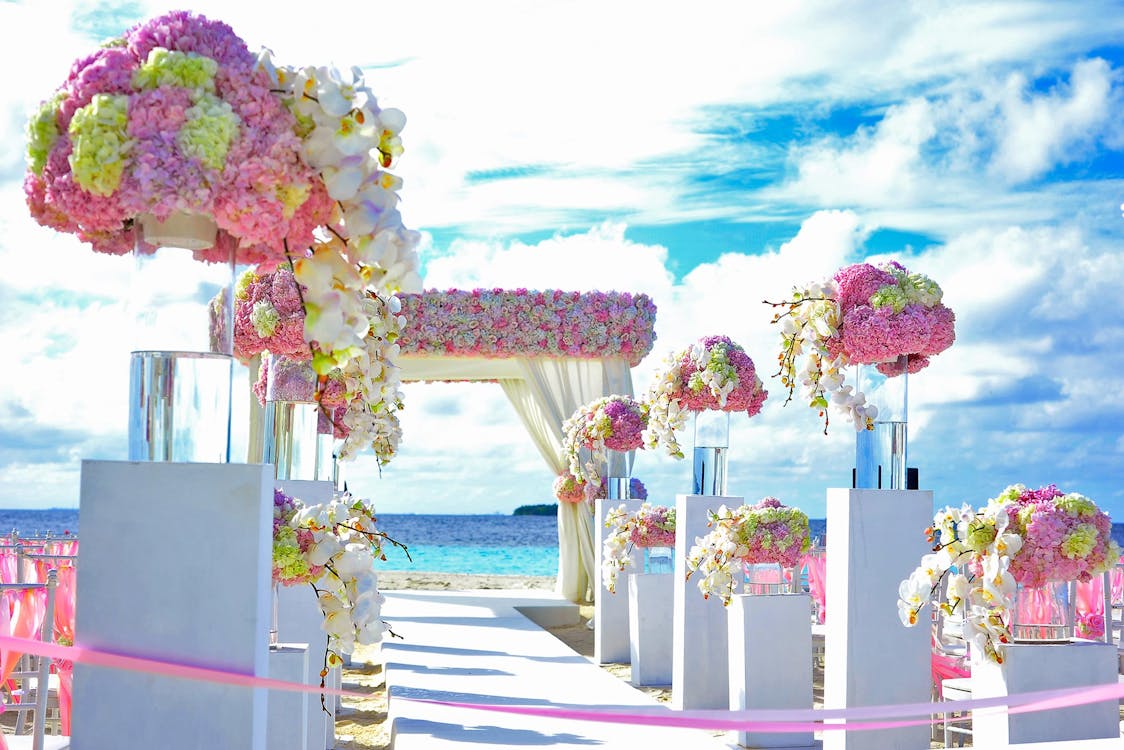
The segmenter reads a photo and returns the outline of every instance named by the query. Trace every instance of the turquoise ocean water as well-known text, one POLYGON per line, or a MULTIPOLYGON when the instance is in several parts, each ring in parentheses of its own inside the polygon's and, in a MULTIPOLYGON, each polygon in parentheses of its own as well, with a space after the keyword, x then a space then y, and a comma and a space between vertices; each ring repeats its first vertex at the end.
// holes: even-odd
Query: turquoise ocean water
MULTIPOLYGON (((410 560, 402 550, 387 546, 387 562, 378 564, 381 569, 426 572, 550 576, 557 575, 558 555, 557 521, 554 516, 388 514, 378 516, 381 530, 408 546, 410 560)), ((48 534, 53 536, 80 533, 79 512, 75 509, 29 510, 0 510, 0 535, 15 529, 24 536, 48 534)), ((812 537, 823 537, 826 532, 826 520, 810 519, 812 537)), ((1113 524, 1113 537, 1124 547, 1124 524, 1113 524)))

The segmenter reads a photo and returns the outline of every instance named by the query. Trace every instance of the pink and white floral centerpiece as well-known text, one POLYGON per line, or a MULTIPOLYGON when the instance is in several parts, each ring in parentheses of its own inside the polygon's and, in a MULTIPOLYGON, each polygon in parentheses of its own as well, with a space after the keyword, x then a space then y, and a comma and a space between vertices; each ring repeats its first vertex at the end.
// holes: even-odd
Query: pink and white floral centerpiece
POLYGON ((875 365, 881 373, 891 377, 902 374, 896 361, 904 355, 909 374, 918 372, 929 364, 930 358, 946 350, 955 341, 955 315, 942 303, 943 293, 938 284, 924 274, 912 273, 895 261, 876 266, 865 263, 846 266, 827 279, 794 289, 790 301, 769 304, 782 309, 772 320, 782 325, 782 346, 779 375, 791 401, 797 385, 801 386, 810 406, 820 412, 826 433, 830 418, 827 410, 831 403, 852 421, 856 430, 871 429, 877 413, 858 389, 845 384, 845 370, 852 365, 875 365))
POLYGON ((648 424, 648 405, 629 396, 611 395, 595 400, 579 408, 562 426, 563 432, 564 456, 575 479, 585 482, 586 499, 591 499, 602 481, 600 469, 607 459, 607 451, 627 452, 643 448, 642 435, 648 424), (589 451, 586 461, 582 460, 582 449, 589 451))
POLYGON ((664 367, 656 376, 646 396, 650 415, 644 438, 645 446, 652 449, 662 445, 670 456, 685 458, 675 433, 684 426, 689 413, 711 410, 746 413, 749 418, 759 413, 768 394, 756 372, 754 363, 743 348, 725 336, 706 336, 686 349, 671 354, 666 358, 664 367))
POLYGON ((705 599, 714 594, 722 598, 724 606, 729 604, 742 578, 742 569, 746 564, 775 563, 786 569, 797 567, 803 555, 811 549, 809 517, 799 509, 783 505, 776 497, 765 497, 755 505, 744 505, 731 509, 722 504, 716 511, 708 511, 710 533, 696 540, 687 557, 688 578, 696 573, 700 575, 697 584, 705 599))
POLYGON ((136 225, 150 215, 161 222, 176 215, 207 216, 218 226, 213 246, 194 251, 199 261, 233 259, 237 264, 257 264, 264 272, 286 263, 303 289, 304 336, 313 368, 321 375, 344 368, 351 401, 364 405, 353 412, 349 425, 356 445, 386 442, 397 428, 385 424, 381 413, 399 399, 384 387, 396 351, 385 335, 389 327, 401 328, 397 293, 421 289, 416 248, 421 235, 404 228, 397 207, 401 179, 388 171, 401 151, 402 112, 380 107, 358 68, 346 74, 329 67, 292 68, 276 65, 268 49, 255 56, 228 25, 188 12, 174 11, 144 22, 75 63, 67 79, 29 121, 25 193, 31 214, 42 225, 78 236, 99 252, 122 254, 146 245, 134 241, 136 225))
POLYGON ((611 593, 615 593, 617 574, 631 564, 630 551, 633 547, 640 548, 675 547, 676 513, 674 508, 653 505, 645 502, 635 513, 628 512, 625 503, 611 509, 606 513, 605 527, 610 530, 605 539, 602 552, 602 572, 603 584, 611 593))
POLYGON ((1122 550, 1111 538, 1111 519, 1088 498, 1077 493, 1062 493, 1053 485, 1031 490, 1022 485, 1011 485, 979 511, 966 504, 958 508, 948 507, 935 514, 933 525, 927 532, 934 549, 899 587, 898 616, 907 627, 917 625, 921 608, 935 599, 946 577, 945 598, 935 602, 942 616, 962 619, 964 635, 978 654, 1001 664, 1005 657, 1005 646, 1013 641, 1012 616, 1017 586, 1036 588, 1051 582, 1086 581, 1115 567, 1122 550))

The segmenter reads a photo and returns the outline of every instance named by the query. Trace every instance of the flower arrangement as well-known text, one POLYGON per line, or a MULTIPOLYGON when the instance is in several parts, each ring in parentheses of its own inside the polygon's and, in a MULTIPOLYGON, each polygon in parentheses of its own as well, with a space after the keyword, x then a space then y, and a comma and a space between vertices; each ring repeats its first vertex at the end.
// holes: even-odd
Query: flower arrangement
POLYGON ((759 413, 768 394, 756 372, 754 363, 743 348, 725 336, 707 336, 685 349, 668 355, 663 368, 655 377, 646 397, 651 416, 643 440, 649 449, 663 445, 669 455, 682 459, 684 455, 675 433, 684 426, 688 412, 715 410, 734 412, 744 411, 750 418, 759 413))
POLYGON ((536 356, 591 358, 619 356, 635 366, 650 352, 654 343, 655 305, 647 295, 612 292, 577 292, 486 289, 437 291, 402 295, 403 313, 410 322, 402 337, 402 351, 409 354, 427 355, 489 357, 536 356))
POLYGON ((553 489, 555 496, 559 502, 570 503, 576 503, 584 501, 586 497, 585 489, 586 485, 585 481, 577 479, 568 471, 558 475, 553 484, 553 489))
MULTIPOLYGON (((587 500, 586 488, 587 483, 574 477, 570 472, 566 470, 555 479, 553 486, 554 493, 559 502, 576 503, 587 500)), ((631 477, 629 481, 629 495, 630 499, 647 500, 648 494, 645 485, 637 478, 631 477)), ((605 498, 607 494, 607 482, 603 477, 599 487, 595 493, 595 497, 605 498)))
POLYGON ((802 510, 784 505, 775 497, 765 497, 755 505, 743 505, 731 510, 724 505, 708 513, 711 532, 697 540, 687 556, 688 578, 696 572, 702 574, 697 584, 705 599, 713 594, 721 597, 724 605, 728 605, 737 589, 737 576, 745 563, 777 563, 786 568, 795 568, 803 555, 811 549, 809 519, 802 510))
POLYGON ((245 364, 254 356, 267 351, 276 356, 303 359, 311 358, 310 348, 305 339, 305 315, 301 291, 289 268, 281 267, 272 272, 258 272, 253 269, 245 270, 237 280, 234 296, 234 355, 245 364))
POLYGON ((342 664, 341 654, 352 653, 356 643, 367 645, 379 642, 386 629, 380 618, 381 596, 378 591, 374 565, 375 560, 385 560, 382 547, 387 543, 403 546, 377 529, 373 509, 363 501, 344 493, 325 503, 307 505, 276 488, 274 496, 273 543, 273 580, 285 586, 310 584, 316 592, 324 618, 323 628, 328 635, 328 644, 325 655, 325 670, 342 664))
POLYGON ((850 364, 876 365, 878 370, 889 377, 904 374, 898 358, 906 357, 905 368, 913 374, 928 366, 930 358, 949 348, 955 340, 955 315, 942 303, 943 291, 933 280, 923 274, 910 272, 897 261, 877 266, 865 263, 846 266, 827 279, 794 289, 790 301, 769 304, 781 309, 772 320, 782 326, 782 349, 778 374, 789 393, 785 403, 791 401, 798 383, 802 385, 810 406, 820 411, 826 433, 829 422, 828 407, 832 403, 852 420, 857 430, 872 429, 877 412, 854 387, 844 385, 844 371, 850 364))
POLYGON ((607 460, 607 450, 626 452, 643 448, 642 435, 648 424, 649 412, 647 405, 628 396, 610 395, 595 400, 579 408, 562 426, 563 434, 564 455, 569 465, 570 473, 577 479, 585 481, 587 497, 600 486, 601 478, 599 467, 607 460), (583 449, 590 451, 587 460, 583 463, 581 454, 583 449))
MULTIPOLYGON (((278 67, 267 49, 255 56, 228 25, 180 10, 145 21, 74 64, 67 79, 29 120, 25 195, 32 215, 41 225, 74 234, 100 252, 117 254, 154 248, 134 241, 135 226, 150 216, 161 222, 177 214, 211 216, 218 230, 214 246, 194 251, 197 259, 253 264, 266 272, 285 262, 299 286, 296 294, 303 312, 303 341, 318 375, 344 369, 349 394, 362 405, 348 414, 354 445, 387 444, 397 428, 384 415, 398 400, 395 384, 387 385, 393 341, 385 334, 401 327, 400 305, 393 294, 421 288, 416 249, 421 235, 404 228, 397 207, 401 179, 387 171, 402 152, 400 133, 406 121, 400 110, 380 108, 357 68, 346 74, 329 67, 278 67)), ((271 310, 258 305, 255 333, 270 341, 275 354, 295 354, 301 346, 293 326, 293 286, 283 281, 270 298, 271 310)))
POLYGON ((965 503, 960 509, 948 507, 935 514, 933 526, 927 530, 929 540, 934 543, 933 552, 922 557, 921 563, 899 587, 898 614, 905 626, 917 625, 919 611, 934 598, 946 576, 945 598, 935 604, 943 616, 963 617, 965 636, 977 652, 998 663, 1003 662, 1005 645, 1012 641, 1010 622, 1017 583, 1034 589, 1050 582, 1085 581, 1114 567, 1122 552, 1111 538, 1111 520, 1092 500, 1077 493, 1062 494, 1053 484, 1034 490, 1013 484, 978 510, 965 503))
POLYGON ((674 508, 655 506, 645 502, 636 513, 629 513, 624 503, 606 513, 605 527, 611 530, 603 542, 602 571, 604 585, 611 593, 615 593, 617 575, 632 563, 629 554, 632 547, 646 548, 655 547, 675 547, 676 512, 674 508))

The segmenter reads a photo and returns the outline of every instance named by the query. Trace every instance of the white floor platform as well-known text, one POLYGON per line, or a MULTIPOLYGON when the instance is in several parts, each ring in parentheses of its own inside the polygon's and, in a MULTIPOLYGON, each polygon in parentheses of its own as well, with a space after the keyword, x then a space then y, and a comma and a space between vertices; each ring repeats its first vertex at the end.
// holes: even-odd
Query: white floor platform
POLYGON ((652 707, 657 701, 576 653, 540 626, 578 623, 578 607, 546 591, 491 590, 487 591, 386 591, 382 615, 404 640, 388 638, 382 646, 388 697, 393 750, 435 750, 470 745, 493 748, 541 747, 564 748, 688 748, 702 750, 731 747, 723 738, 704 731, 529 717, 419 703, 406 698, 536 706, 652 707))

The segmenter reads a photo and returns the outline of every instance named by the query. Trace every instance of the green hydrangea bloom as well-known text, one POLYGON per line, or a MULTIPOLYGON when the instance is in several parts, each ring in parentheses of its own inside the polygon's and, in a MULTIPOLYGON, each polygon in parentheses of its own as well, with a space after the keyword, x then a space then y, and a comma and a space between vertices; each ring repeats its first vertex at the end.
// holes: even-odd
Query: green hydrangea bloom
POLYGON ((241 274, 235 283, 235 299, 240 300, 248 299, 248 292, 249 286, 258 281, 258 276, 252 270, 248 270, 241 274))
POLYGON ((214 77, 218 70, 218 64, 215 60, 193 53, 185 53, 158 47, 151 49, 145 62, 140 65, 133 75, 132 84, 137 90, 150 90, 165 86, 178 86, 196 90, 200 95, 204 92, 213 93, 215 89, 214 77))
POLYGON ((274 334, 280 322, 280 315, 272 303, 267 300, 260 300, 254 303, 250 316, 250 321, 259 337, 268 338, 274 334))
POLYGON ((27 136, 27 163, 31 171, 37 175, 41 175, 46 163, 50 151, 54 146, 60 136, 56 122, 59 107, 66 97, 65 93, 60 91, 48 100, 42 102, 38 110, 28 121, 26 130, 27 136))
POLYGON ((1099 512, 1095 503, 1090 499, 1077 493, 1070 493, 1060 497, 1056 498, 1054 502, 1057 507, 1063 510, 1074 514, 1080 517, 1090 517, 1094 516, 1099 512))
POLYGON ((913 273, 898 280, 909 301, 921 304, 927 307, 933 307, 940 303, 943 297, 943 292, 940 286, 926 275, 919 273, 913 273))
POLYGON ((886 285, 881 287, 871 297, 871 305, 876 309, 889 306, 892 307, 895 313, 900 313, 909 302, 906 292, 898 286, 886 285))
POLYGON ((1080 524, 1071 531, 1062 541, 1060 547, 1062 554, 1071 559, 1081 559, 1091 553, 1097 542, 1097 528, 1092 524, 1080 524))
POLYGON ((300 549, 295 530, 290 527, 282 526, 277 531, 274 537, 273 550, 273 565, 284 579, 292 579, 307 575, 309 571, 308 564, 300 549))
POLYGON ((86 191, 102 197, 112 195, 119 185, 131 144, 127 134, 128 96, 99 94, 94 96, 90 103, 75 112, 68 129, 73 146, 69 162, 75 182, 86 191))
POLYGON ((224 168, 230 146, 238 134, 240 119, 234 112, 230 105, 209 94, 201 96, 196 105, 186 110, 187 119, 177 135, 177 145, 182 154, 190 158, 196 158, 208 168, 220 171, 224 168))

